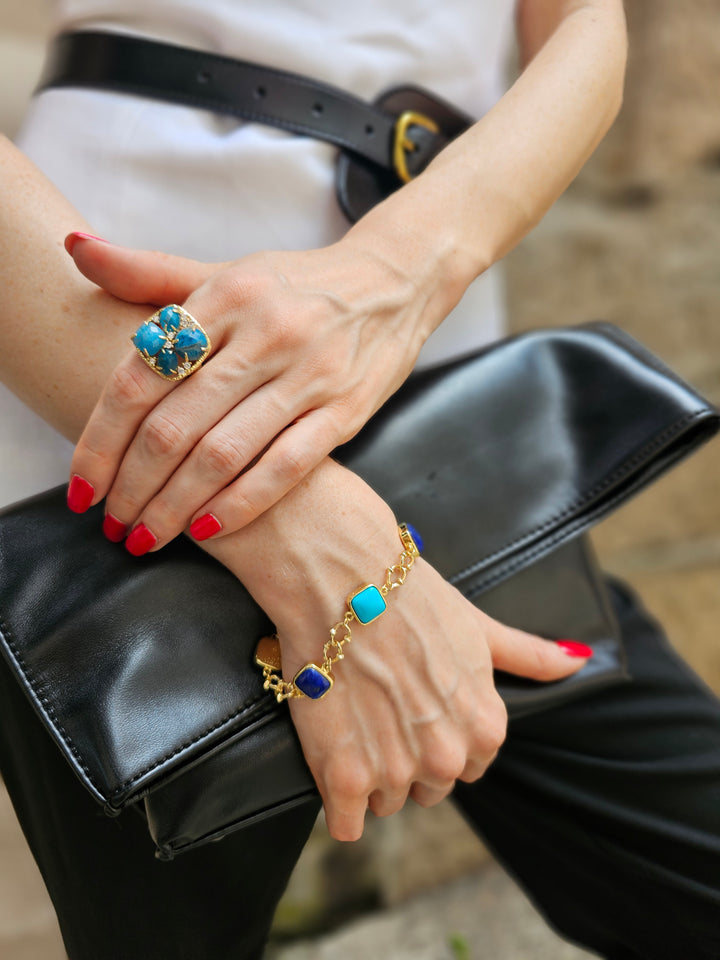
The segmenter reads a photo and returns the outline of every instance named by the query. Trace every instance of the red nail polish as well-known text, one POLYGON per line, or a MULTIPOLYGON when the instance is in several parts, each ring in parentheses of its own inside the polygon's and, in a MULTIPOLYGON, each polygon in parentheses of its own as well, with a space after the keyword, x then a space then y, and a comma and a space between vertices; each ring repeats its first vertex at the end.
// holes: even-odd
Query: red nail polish
POLYGON ((209 513, 202 516, 193 522, 190 527, 190 533, 193 538, 199 541, 207 539, 221 530, 222 526, 214 515, 209 513))
POLYGON ((591 658, 594 654, 593 649, 586 644, 570 640, 557 640, 556 643, 566 654, 572 657, 583 658, 591 658))
POLYGON ((132 530, 125 543, 126 548, 133 556, 141 556, 148 552, 157 542, 157 537, 142 522, 132 530))
POLYGON ((95 491, 93 485, 83 478, 77 475, 73 475, 69 484, 67 494, 67 503, 69 508, 76 513, 84 513, 90 506, 94 497, 95 491))
POLYGON ((87 240, 96 240, 102 242, 107 242, 102 238, 80 232, 72 232, 66 236, 64 243, 67 253, 72 256, 76 242, 80 239, 87 240))
POLYGON ((127 531, 127 526, 111 514, 107 513, 103 522, 103 532, 107 539, 115 543, 121 542, 125 538, 127 531))

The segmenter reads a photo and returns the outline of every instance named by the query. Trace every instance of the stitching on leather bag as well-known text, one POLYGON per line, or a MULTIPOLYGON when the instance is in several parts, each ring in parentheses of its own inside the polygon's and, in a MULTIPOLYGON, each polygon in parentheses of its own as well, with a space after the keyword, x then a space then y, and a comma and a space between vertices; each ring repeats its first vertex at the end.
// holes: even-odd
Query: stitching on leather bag
MULTIPOLYGON (((573 503, 526 534, 503 546, 480 562, 470 565, 451 577, 451 583, 466 578, 489 564, 505 551, 521 544, 539 534, 628 473, 635 464, 646 459, 648 454, 687 424, 705 415, 705 411, 697 411, 684 417, 658 435, 655 439, 603 481, 573 503)), ((99 795, 105 795, 96 783, 73 741, 57 718, 51 702, 36 689, 37 684, 12 639, 12 633, 0 615, 0 632, 17 662, 39 708, 60 736, 99 795)), ((195 737, 175 749, 121 784, 111 793, 111 799, 116 797, 130 786, 190 747, 197 744, 266 700, 264 696, 259 696, 195 737)), ((538 554, 546 550, 548 546, 547 541, 513 563, 503 568, 502 575, 506 575, 538 554)), ((566 531, 560 531, 550 541, 550 545, 565 535, 566 531)), ((483 584, 486 589, 493 584, 497 577, 483 584)), ((476 593, 475 588, 469 595, 476 593)))
MULTIPOLYGON (((480 563, 472 565, 452 577, 452 582, 467 577, 505 551, 539 534, 625 475, 639 462, 645 460, 650 452, 664 443, 666 439, 679 431, 687 424, 705 415, 705 411, 698 411, 687 415, 666 429, 602 482, 594 487, 578 500, 528 533, 504 546, 480 563)), ((123 783, 116 793, 126 788, 189 747, 197 743, 209 734, 214 732, 244 710, 240 711, 166 756, 139 774, 123 783)), ((488 588, 496 580, 506 575, 544 551, 566 535, 566 531, 559 531, 556 535, 520 558, 506 566, 498 576, 483 584, 483 588, 488 588)), ((248 705, 248 709, 265 699, 260 698, 248 705)), ((473 589, 469 596, 477 591, 473 589)))
MULTIPOLYGON (((77 747, 57 717, 51 701, 40 692, 38 682, 28 667, 13 640, 13 633, 0 614, 0 633, 17 663, 38 707, 76 760, 90 783, 101 797, 106 798, 105 791, 97 784, 77 747)), ((253 700, 244 704, 240 708, 200 734, 175 749, 134 776, 121 783, 106 799, 111 801, 133 784, 183 751, 205 739, 245 713, 250 711, 258 705, 266 703, 266 696, 260 695, 253 700)))
POLYGON ((39 685, 26 665, 13 640, 13 633, 0 614, 0 633, 21 670, 24 677, 39 708, 57 732, 76 760, 91 784, 100 796, 104 796, 103 790, 98 786, 72 739, 66 732, 62 724, 57 718, 52 704, 47 697, 39 692, 39 685))
POLYGON ((602 481, 564 509, 528 532, 502 546, 491 554, 459 571, 449 578, 451 584, 471 576, 489 565, 504 553, 527 542, 567 516, 608 487, 624 477, 637 464, 647 459, 650 453, 692 421, 707 415, 704 409, 687 415, 663 431, 654 439, 602 481))
POLYGON ((190 747, 197 744, 222 728, 245 713, 250 711, 259 704, 265 704, 267 700, 267 695, 263 694, 241 707, 236 711, 192 739, 181 745, 134 776, 121 783, 112 794, 111 798, 116 797, 130 786, 190 747))

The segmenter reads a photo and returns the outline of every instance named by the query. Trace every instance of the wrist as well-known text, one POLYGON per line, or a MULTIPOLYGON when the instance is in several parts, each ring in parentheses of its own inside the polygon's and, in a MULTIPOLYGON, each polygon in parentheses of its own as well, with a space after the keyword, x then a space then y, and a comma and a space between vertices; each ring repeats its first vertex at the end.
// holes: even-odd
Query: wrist
POLYGON ((451 219, 441 217, 436 211, 442 207, 442 198, 434 196, 435 180, 429 195, 425 192, 426 173, 403 187, 367 214, 350 229, 341 242, 383 262, 390 271, 406 285, 417 306, 415 323, 424 343, 458 302, 478 272, 477 264, 464 248, 462 237, 451 219))
POLYGON ((389 507, 359 477, 328 458, 303 482, 278 503, 246 528, 220 539, 206 541, 200 545, 234 573, 272 620, 285 644, 313 652, 324 640, 325 628, 335 621, 346 597, 361 583, 376 580, 397 551, 398 541, 395 519, 389 507))
POLYGON ((289 650, 283 650, 278 635, 263 637, 256 646, 255 663, 263 670, 264 689, 272 692, 279 702, 289 698, 307 697, 313 700, 321 699, 328 693, 334 683, 333 666, 345 657, 344 645, 351 641, 355 627, 372 624, 387 612, 389 595, 404 584, 418 557, 421 542, 413 528, 403 524, 397 527, 399 554, 385 569, 378 582, 360 584, 346 599, 342 614, 330 627, 320 655, 307 662, 298 671, 299 657, 303 657, 304 649, 291 646, 289 650))

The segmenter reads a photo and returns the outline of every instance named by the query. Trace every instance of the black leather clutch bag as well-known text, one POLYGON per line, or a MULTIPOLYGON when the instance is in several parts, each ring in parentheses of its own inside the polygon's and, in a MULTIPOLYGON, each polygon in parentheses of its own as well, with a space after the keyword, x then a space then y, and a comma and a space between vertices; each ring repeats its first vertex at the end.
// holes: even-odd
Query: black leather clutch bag
MULTIPOLYGON (((426 559, 470 599, 501 620, 552 637, 571 637, 591 643, 597 654, 577 676, 548 686, 499 675, 498 683, 512 715, 542 709, 624 677, 622 652, 600 577, 586 540, 578 535, 715 433, 719 425, 718 412, 635 342, 608 324, 592 324, 513 337, 469 358, 414 376, 339 455, 390 503, 399 519, 412 521, 423 532, 426 559)), ((4 510, 0 516, 0 647, 42 721, 84 785, 110 814, 141 800, 159 856, 165 858, 317 796, 286 708, 265 692, 252 656, 257 639, 272 626, 238 581, 185 537, 139 561, 101 537, 99 508, 77 517, 65 508, 63 487, 4 510)))

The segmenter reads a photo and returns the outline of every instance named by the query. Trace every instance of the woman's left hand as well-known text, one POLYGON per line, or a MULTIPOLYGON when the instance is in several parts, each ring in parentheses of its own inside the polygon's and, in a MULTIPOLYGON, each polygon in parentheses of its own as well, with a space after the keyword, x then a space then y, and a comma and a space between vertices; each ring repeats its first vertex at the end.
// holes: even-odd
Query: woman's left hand
POLYGON ((66 244, 82 273, 110 293, 131 302, 180 303, 203 325, 212 343, 211 355, 197 372, 175 384, 159 377, 132 348, 113 372, 75 450, 70 472, 92 486, 76 481, 82 495, 74 504, 87 507, 105 497, 110 534, 120 539, 125 530, 138 529, 127 545, 134 553, 159 548, 189 526, 198 539, 230 533, 249 523, 281 498, 337 446, 351 438, 407 377, 429 332, 426 317, 432 277, 420 283, 379 251, 347 238, 327 248, 305 252, 259 253, 228 264, 208 265, 155 253, 131 250, 73 234, 66 244))

